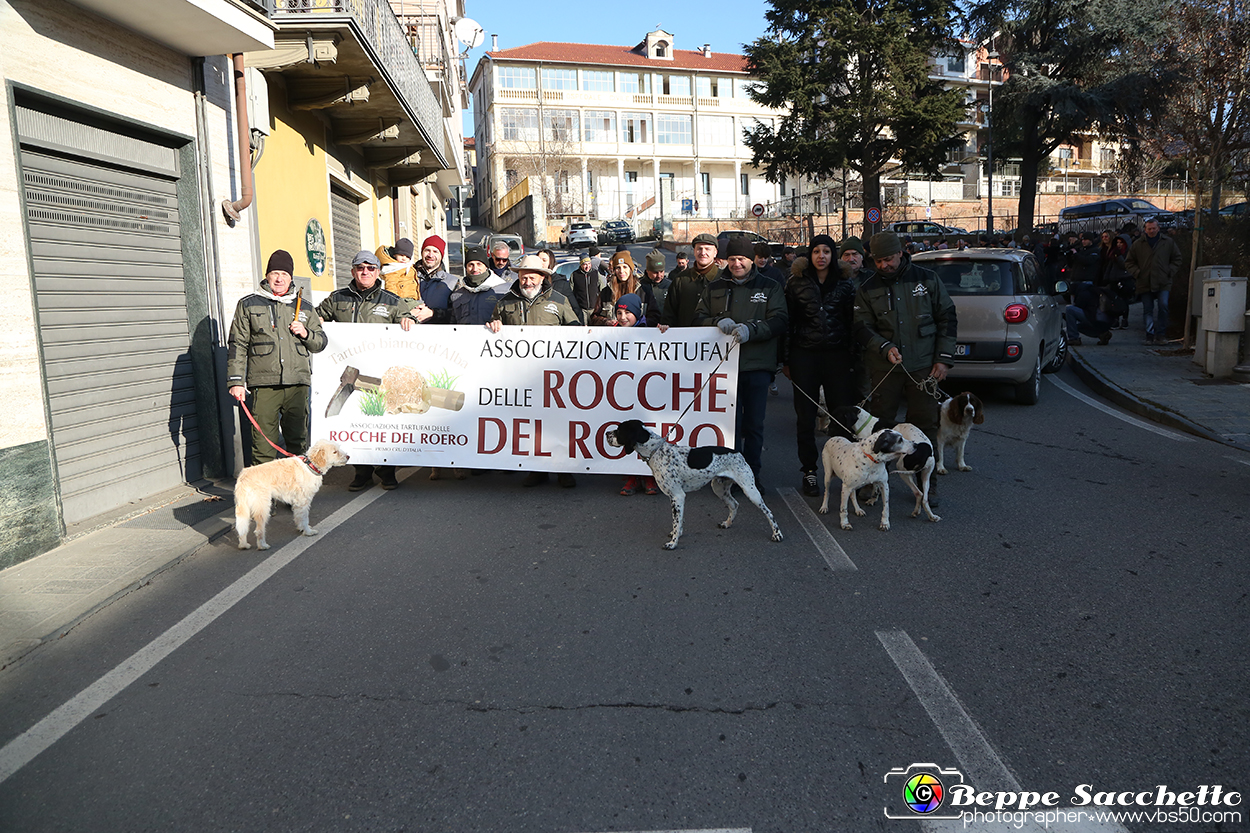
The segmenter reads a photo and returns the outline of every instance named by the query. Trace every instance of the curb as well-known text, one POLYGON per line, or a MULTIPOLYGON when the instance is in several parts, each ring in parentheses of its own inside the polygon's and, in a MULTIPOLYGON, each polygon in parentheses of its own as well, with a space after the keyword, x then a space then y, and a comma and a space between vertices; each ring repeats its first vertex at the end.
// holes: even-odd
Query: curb
POLYGON ((37 639, 18 640, 0 648, 0 670, 5 670, 25 659, 38 648, 62 638, 84 621, 111 604, 150 583, 153 578, 176 565, 229 532, 234 526, 216 517, 210 517, 190 527, 203 538, 180 551, 171 554, 168 560, 139 578, 133 579, 70 620, 57 625, 50 633, 37 639))
POLYGON ((1088 386, 1104 398, 1132 413, 1173 429, 1243 451, 1250 451, 1246 446, 1233 442, 1176 412, 1152 401, 1143 399, 1112 382, 1084 360, 1076 349, 1072 348, 1069 352, 1071 366, 1075 374, 1088 386))

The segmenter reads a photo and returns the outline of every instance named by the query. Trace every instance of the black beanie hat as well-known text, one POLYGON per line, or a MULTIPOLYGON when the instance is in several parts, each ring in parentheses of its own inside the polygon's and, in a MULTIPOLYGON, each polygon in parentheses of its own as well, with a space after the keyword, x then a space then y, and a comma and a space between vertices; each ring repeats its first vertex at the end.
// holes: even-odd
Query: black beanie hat
POLYGON ((414 255, 414 244, 409 238, 400 238, 392 248, 391 255, 393 257, 397 254, 401 254, 411 259, 414 255))
POLYGON ((279 249, 274 251, 271 255, 266 266, 265 273, 267 276, 270 272, 277 271, 282 271, 287 273, 293 275, 294 271, 294 262, 291 254, 284 250, 279 249))
POLYGON ((836 255, 838 248, 832 237, 826 234, 820 234, 813 237, 810 243, 809 251, 813 249, 818 245, 823 245, 827 246, 832 254, 836 255))
POLYGON ((739 256, 754 260, 755 255, 754 248, 754 244, 751 240, 744 236, 737 236, 729 239, 725 251, 725 257, 739 256))

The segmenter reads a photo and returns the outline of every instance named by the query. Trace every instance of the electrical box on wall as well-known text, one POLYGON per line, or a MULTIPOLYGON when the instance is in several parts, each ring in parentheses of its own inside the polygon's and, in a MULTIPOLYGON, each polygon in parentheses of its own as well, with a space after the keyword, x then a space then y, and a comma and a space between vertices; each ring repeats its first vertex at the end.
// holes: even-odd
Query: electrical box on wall
POLYGON ((258 69, 249 67, 245 69, 245 79, 247 91, 248 113, 248 120, 250 129, 261 133, 267 137, 270 133, 270 114, 269 109, 268 86, 264 73, 258 69))

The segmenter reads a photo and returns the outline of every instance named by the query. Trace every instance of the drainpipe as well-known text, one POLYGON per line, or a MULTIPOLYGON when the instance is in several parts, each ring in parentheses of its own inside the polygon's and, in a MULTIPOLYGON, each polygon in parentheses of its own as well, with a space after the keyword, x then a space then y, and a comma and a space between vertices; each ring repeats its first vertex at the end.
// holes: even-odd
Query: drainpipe
POLYGON ((222 208, 226 218, 233 223, 239 221, 242 211, 252 204, 254 190, 253 179, 250 128, 248 120, 246 83, 244 68, 244 57, 241 52, 232 55, 235 92, 235 105, 241 177, 241 195, 238 201, 223 200, 222 208))

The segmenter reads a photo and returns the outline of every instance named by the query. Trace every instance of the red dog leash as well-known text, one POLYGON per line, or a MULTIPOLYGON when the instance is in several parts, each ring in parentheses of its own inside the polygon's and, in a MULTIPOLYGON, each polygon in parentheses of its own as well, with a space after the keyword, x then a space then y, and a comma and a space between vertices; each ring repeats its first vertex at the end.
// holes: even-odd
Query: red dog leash
POLYGON ((325 473, 318 469, 312 462, 310 458, 304 455, 294 455, 273 443, 262 430, 243 400, 236 400, 257 432, 265 439, 268 444, 281 454, 289 457, 293 457, 302 461, 312 471, 319 476, 325 473))

